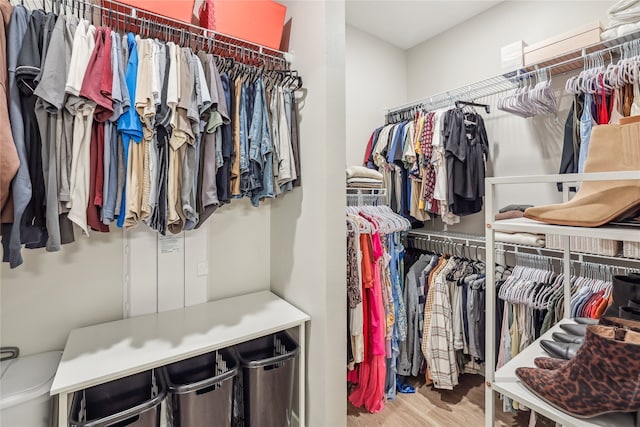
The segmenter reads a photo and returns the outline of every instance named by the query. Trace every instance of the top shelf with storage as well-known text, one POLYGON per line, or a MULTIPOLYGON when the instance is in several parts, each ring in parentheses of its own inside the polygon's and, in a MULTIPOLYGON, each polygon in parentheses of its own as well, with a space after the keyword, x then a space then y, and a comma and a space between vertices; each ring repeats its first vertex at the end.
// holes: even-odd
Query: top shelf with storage
POLYGON ((420 106, 432 110, 451 104, 452 100, 476 100, 518 88, 520 82, 534 76, 538 71, 547 72, 552 75, 564 74, 583 68, 587 55, 599 52, 608 58, 607 54, 619 51, 624 43, 640 38, 640 30, 626 35, 597 43, 582 48, 574 49, 561 55, 522 68, 522 69, 496 75, 455 88, 386 109, 387 115, 396 113, 420 106))

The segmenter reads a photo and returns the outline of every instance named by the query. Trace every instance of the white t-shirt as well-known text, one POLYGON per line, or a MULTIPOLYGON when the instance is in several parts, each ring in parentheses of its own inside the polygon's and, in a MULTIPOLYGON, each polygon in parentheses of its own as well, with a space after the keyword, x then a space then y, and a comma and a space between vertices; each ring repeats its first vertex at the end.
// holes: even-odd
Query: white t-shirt
POLYGON ((85 20, 81 20, 76 29, 69 68, 69 73, 65 88, 65 92, 78 96, 80 92, 90 58, 95 47, 95 34, 96 28, 85 20))
POLYGON ((434 192, 434 199, 439 200, 440 214, 443 221, 447 224, 452 225, 460 222, 460 217, 450 212, 448 205, 448 181, 445 152, 443 133, 443 123, 444 115, 447 110, 438 110, 434 117, 434 133, 432 143, 433 146, 432 161, 436 170, 436 180, 434 192))
POLYGON ((177 53, 176 45, 172 42, 168 42, 167 47, 169 50, 169 58, 170 62, 167 92, 167 104, 170 108, 172 117, 170 122, 174 130, 177 126, 177 116, 175 113, 179 100, 180 92, 180 87, 178 78, 179 74, 179 68, 180 62, 177 53))

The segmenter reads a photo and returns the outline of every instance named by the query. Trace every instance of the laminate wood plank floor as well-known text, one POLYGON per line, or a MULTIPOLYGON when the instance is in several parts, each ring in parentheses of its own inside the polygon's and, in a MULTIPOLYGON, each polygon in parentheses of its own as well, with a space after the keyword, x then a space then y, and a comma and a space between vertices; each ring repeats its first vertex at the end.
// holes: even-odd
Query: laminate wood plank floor
MULTIPOLYGON (((418 379, 412 379, 410 384, 416 387, 416 394, 398 394, 395 401, 389 401, 385 403, 385 407, 379 414, 371 414, 361 408, 357 408, 348 403, 347 427, 369 427, 374 426, 397 427, 479 427, 484 425, 484 377, 477 375, 461 375, 460 384, 451 391, 434 389, 418 379)), ((530 413, 521 411, 515 416, 502 412, 502 401, 496 396, 496 426, 505 427, 528 427, 530 413)), ((553 426, 554 424, 538 416, 537 426, 542 427, 553 426)))

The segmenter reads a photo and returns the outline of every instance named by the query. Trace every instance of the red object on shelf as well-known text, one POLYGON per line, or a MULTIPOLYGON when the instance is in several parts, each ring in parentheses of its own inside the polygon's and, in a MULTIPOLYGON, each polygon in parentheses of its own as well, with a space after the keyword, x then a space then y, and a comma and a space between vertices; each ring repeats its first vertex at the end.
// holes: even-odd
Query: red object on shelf
POLYGON ((282 36, 287 7, 272 0, 214 0, 215 14, 215 31, 224 34, 276 50, 279 49, 282 36))
POLYGON ((195 1, 196 0, 116 0, 119 2, 128 5, 132 7, 141 9, 187 23, 191 24, 195 1))
POLYGON ((212 30, 216 30, 215 19, 215 13, 214 0, 204 0, 201 5, 198 12, 199 20, 199 25, 204 28, 212 30))

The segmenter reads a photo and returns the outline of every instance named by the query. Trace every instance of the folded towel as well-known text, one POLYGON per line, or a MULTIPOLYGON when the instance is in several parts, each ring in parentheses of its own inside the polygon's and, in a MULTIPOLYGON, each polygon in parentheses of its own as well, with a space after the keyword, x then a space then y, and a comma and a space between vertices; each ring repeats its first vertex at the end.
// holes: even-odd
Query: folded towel
POLYGON ((351 183, 358 184, 356 183, 371 184, 382 185, 384 181, 380 180, 371 178, 363 178, 357 177, 359 178, 351 178, 347 179, 347 183, 351 183))
POLYGON ((630 33, 636 32, 640 27, 640 2, 637 0, 622 0, 617 2, 610 8, 608 12, 610 20, 605 30, 601 35, 601 40, 609 40, 613 38, 620 37, 630 33))
POLYGON ((545 247, 545 235, 526 233, 515 233, 495 232, 495 240, 498 242, 510 243, 530 246, 545 247))
POLYGON ((347 178, 367 178, 376 179, 382 182, 383 178, 383 175, 375 169, 371 169, 361 166, 351 166, 346 169, 347 178))
POLYGON ((351 179, 347 181, 347 187, 352 188, 383 188, 383 184, 382 181, 374 180, 363 178, 356 179, 351 179))
POLYGON ((516 210, 511 210, 513 211, 508 211, 501 213, 496 214, 495 217, 495 221, 499 220, 512 219, 521 218, 525 215, 522 211, 516 210))

